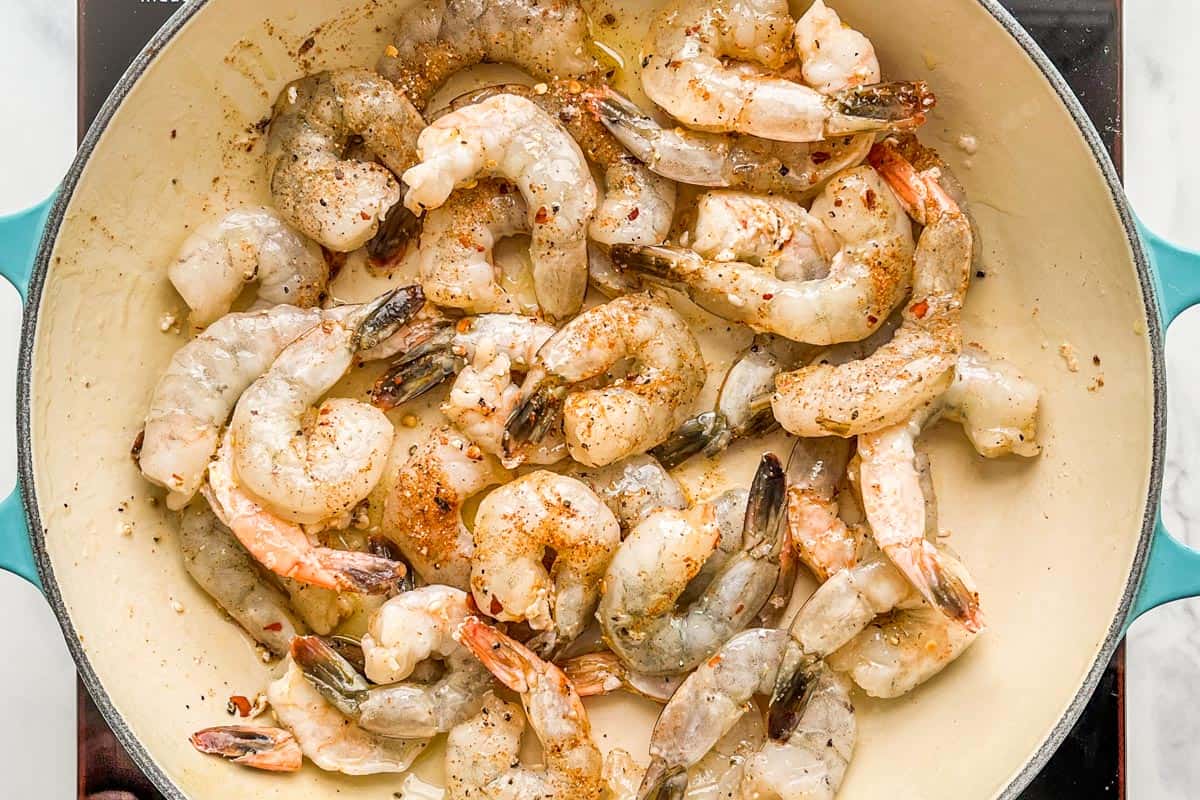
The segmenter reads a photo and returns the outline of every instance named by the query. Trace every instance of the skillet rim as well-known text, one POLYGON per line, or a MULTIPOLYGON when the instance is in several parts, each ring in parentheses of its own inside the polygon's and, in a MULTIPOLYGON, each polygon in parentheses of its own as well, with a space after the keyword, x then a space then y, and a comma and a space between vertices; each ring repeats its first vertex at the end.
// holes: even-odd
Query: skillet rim
MULTIPOLYGON (((46 548, 35 488, 30 405, 35 334, 50 257, 65 215, 85 167, 116 112, 153 61, 210 0, 187 0, 152 38, 121 77, 83 139, 50 211, 32 270, 22 324, 17 379, 18 478, 37 569, 47 599, 59 623, 82 680, 109 725, 136 765, 168 800, 188 800, 133 733, 111 701, 90 662, 68 614, 46 548)), ((1012 37, 1043 75, 1069 113, 1103 175, 1129 245, 1142 294, 1147 336, 1151 351, 1152 383, 1154 395, 1150 471, 1141 532, 1119 607, 1092 664, 1072 700, 1048 736, 997 796, 998 800, 1015 800, 1049 761, 1070 732, 1092 696, 1124 633, 1125 624, 1142 579, 1157 520, 1162 489, 1166 428, 1166 388, 1163 326, 1159 313, 1160 304, 1157 283, 1115 167, 1095 127, 1061 74, 1033 39, 998 0, 974 0, 1012 37)))

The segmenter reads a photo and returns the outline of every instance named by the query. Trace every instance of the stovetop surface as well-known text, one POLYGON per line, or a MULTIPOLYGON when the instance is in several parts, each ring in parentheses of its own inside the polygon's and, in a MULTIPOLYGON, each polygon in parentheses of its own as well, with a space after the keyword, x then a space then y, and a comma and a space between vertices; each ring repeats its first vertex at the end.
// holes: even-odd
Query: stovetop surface
MULTIPOLYGON (((1080 97, 1120 170, 1121 162, 1121 0, 1002 0, 1050 56, 1080 97)), ((1124 797, 1123 695, 1124 645, 1117 652, 1085 712, 1062 747, 1023 796, 1023 800, 1062 800, 1124 797)), ((151 35, 176 9, 183 0, 79 0, 79 132, 81 137, 124 70, 151 35)), ((91 800, 158 800, 162 798, 129 760, 81 685, 79 689, 79 796, 91 800)))

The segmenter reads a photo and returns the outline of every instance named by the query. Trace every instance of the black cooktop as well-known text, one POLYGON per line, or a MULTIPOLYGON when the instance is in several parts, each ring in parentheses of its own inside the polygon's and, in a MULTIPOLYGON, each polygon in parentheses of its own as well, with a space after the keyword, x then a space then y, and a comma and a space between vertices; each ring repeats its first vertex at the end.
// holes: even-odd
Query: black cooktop
MULTIPOLYGON (((1121 110, 1121 0, 1002 0, 1046 51, 1080 97, 1120 170, 1122 117, 1121 110)), ((1124 648, 1122 644, 1077 726, 1047 767, 1023 795, 1024 800, 1089 800, 1124 797, 1124 648)), ((83 134, 121 74, 148 39, 181 4, 183 0, 78 0, 79 134, 83 134)), ((162 798, 130 762, 81 685, 79 691, 79 797, 94 800, 158 800, 162 798)))

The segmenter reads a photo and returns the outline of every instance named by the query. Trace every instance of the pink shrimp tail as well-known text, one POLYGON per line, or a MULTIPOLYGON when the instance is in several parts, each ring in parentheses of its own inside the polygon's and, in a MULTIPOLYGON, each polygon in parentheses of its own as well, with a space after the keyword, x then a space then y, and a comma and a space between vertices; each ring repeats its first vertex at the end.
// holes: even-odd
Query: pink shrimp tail
POLYGON ((961 623, 969 632, 978 633, 986 627, 980 606, 978 593, 950 560, 942 557, 941 553, 928 541, 922 540, 918 547, 906 546, 885 547, 885 551, 890 558, 928 602, 949 618, 961 623))
POLYGON ((944 214, 960 214, 957 203, 948 195, 939 183, 935 174, 927 171, 918 171, 913 165, 899 150, 893 140, 885 139, 874 146, 868 156, 868 162, 888 184, 909 214, 919 223, 926 224, 944 214))
POLYGON ((529 691, 529 675, 547 669, 557 669, 543 661, 534 653, 523 645, 475 617, 468 617, 457 629, 456 638, 465 646, 503 683, 512 690, 521 693, 529 691))
MULTIPOLYGON (((384 594, 389 592, 406 573, 405 563, 368 553, 327 548, 314 548, 311 552, 321 571, 331 576, 338 590, 368 594, 384 594)), ((300 574, 297 579, 303 580, 300 574)))

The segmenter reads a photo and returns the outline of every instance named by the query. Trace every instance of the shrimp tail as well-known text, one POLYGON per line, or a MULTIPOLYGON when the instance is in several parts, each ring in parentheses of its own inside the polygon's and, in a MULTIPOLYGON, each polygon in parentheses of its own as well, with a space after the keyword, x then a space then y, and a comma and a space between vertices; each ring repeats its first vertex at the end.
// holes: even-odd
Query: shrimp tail
POLYGON ((425 297, 421 285, 414 285, 399 287, 385 294, 368 304, 361 313, 355 332, 354 342, 358 351, 369 350, 394 334, 417 314, 425 304, 425 297))
POLYGON ((647 162, 653 159, 654 151, 653 138, 659 126, 648 117, 629 99, 607 86, 595 86, 586 91, 585 104, 588 110, 607 128, 615 134, 620 134, 621 141, 640 159, 647 162))
POLYGON ((851 117, 882 122, 892 129, 916 128, 925 121, 926 114, 936 106, 936 96, 925 81, 909 82, 905 81, 858 86, 834 94, 833 100, 839 113, 851 117))
POLYGON ((321 569, 334 575, 337 590, 368 594, 385 594, 393 590, 397 582, 403 578, 407 572, 405 564, 367 553, 340 550, 332 548, 313 548, 313 553, 321 569))
POLYGON ((734 436, 725 416, 717 411, 709 411, 698 415, 684 422, 670 435, 666 441, 649 451, 667 470, 672 469, 700 453, 717 453, 724 449, 734 436))
MULTIPOLYGON (((422 228, 424 218, 413 213, 401 201, 395 204, 387 213, 374 237, 368 242, 366 249, 373 264, 379 266, 393 264, 405 254, 410 244, 418 239, 422 228)), ((407 193, 408 187, 401 183, 401 198, 407 193)))
POLYGON ((804 654, 799 645, 793 640, 789 642, 778 670, 775 685, 768 708, 768 734, 773 740, 782 741, 787 740, 799 723, 807 703, 811 684, 810 675, 813 659, 804 654))
POLYGON ((561 417, 568 387, 566 383, 545 376, 535 387, 533 391, 512 414, 506 424, 503 440, 505 455, 511 457, 525 443, 540 443, 561 417))
POLYGON ((189 742, 201 753, 220 756, 242 765, 269 771, 286 772, 298 771, 302 764, 302 754, 300 746, 290 732, 277 728, 241 726, 225 726, 205 729, 192 734, 189 742))
POLYGON ((957 213, 959 209, 957 204, 939 183, 936 166, 920 172, 901 151, 899 144, 895 139, 885 139, 874 146, 868 154, 868 162, 886 181, 909 215, 920 224, 926 225, 943 213, 957 213))
POLYGON ((489 671, 511 690, 524 694, 530 690, 531 683, 530 679, 544 663, 534 652, 475 617, 468 617, 459 627, 454 637, 474 653, 489 671))
POLYGON ((568 660, 562 664, 562 669, 574 686, 581 698, 609 694, 627 683, 627 671, 622 662, 611 652, 597 652, 582 655, 568 660))
MULTIPOLYGON (((385 536, 373 536, 368 539, 367 548, 370 553, 379 557, 403 564, 405 568, 405 574, 395 584, 392 591, 396 594, 401 594, 417 589, 417 574, 396 544, 385 536)), ((358 642, 347 637, 333 637, 346 639, 358 646, 358 642)))
POLYGON ((689 777, 686 770, 680 767, 668 765, 666 761, 657 757, 653 757, 647 769, 638 791, 638 800, 683 800, 689 783, 689 777))
POLYGON ((744 535, 748 543, 747 549, 764 549, 772 556, 778 558, 784 542, 782 521, 786 515, 787 491, 785 471, 779 458, 774 453, 766 453, 762 457, 750 488, 744 526, 744 535))
POLYGON ((324 642, 346 661, 352 665, 355 670, 361 674, 365 672, 366 664, 361 641, 354 637, 343 635, 333 635, 322 638, 324 642))
POLYGON ((371 392, 372 403, 386 411, 399 407, 427 393, 461 371, 465 361, 451 352, 434 350, 418 357, 394 365, 380 377, 371 392))
POLYGON ((316 636, 296 636, 291 643, 290 652, 294 662, 300 667, 306 678, 322 696, 344 714, 351 716, 356 713, 362 697, 371 686, 352 664, 321 638, 316 636))
POLYGON ((703 260, 699 255, 687 249, 660 245, 647 246, 643 245, 618 244, 611 247, 610 256, 615 267, 620 271, 631 270, 658 280, 676 284, 684 283, 687 275, 699 267, 703 260))
POLYGON ((969 632, 976 633, 982 631, 985 625, 979 602, 978 592, 974 590, 952 560, 943 557, 933 544, 922 539, 919 548, 903 547, 885 548, 885 552, 927 600, 949 618, 961 623, 969 632))

